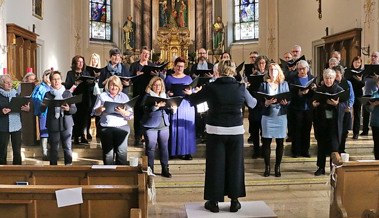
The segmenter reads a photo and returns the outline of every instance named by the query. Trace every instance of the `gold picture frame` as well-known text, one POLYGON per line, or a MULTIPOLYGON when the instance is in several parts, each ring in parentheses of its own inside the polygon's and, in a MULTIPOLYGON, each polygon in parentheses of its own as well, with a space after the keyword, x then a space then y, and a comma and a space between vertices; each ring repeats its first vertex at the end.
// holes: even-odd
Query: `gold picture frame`
POLYGON ((32 0, 32 12, 33 16, 34 16, 42 20, 43 18, 43 0, 32 0))

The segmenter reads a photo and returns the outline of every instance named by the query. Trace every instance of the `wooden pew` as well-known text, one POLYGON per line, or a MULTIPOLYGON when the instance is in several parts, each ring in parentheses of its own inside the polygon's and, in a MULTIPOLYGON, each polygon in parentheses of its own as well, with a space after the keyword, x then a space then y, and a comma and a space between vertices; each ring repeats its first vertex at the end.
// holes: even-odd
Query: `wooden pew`
POLYGON ((0 215, 8 213, 17 215, 3 217, 25 217, 29 218, 52 217, 118 217, 147 218, 147 174, 142 171, 147 169, 147 161, 144 157, 141 164, 137 167, 123 166, 119 166, 115 169, 92 169, 92 166, 77 165, 69 166, 38 166, 34 165, 16 166, 0 166, 0 215), (73 187, 82 187, 83 191, 83 204, 59 208, 58 209, 55 194, 56 190, 73 187), (27 182, 29 185, 22 186, 14 184, 17 182, 27 182))
POLYGON ((333 196, 330 208, 330 218, 359 218, 363 217, 367 218, 371 217, 375 218, 379 217, 378 210, 379 212, 379 161, 369 162, 355 162, 347 162, 342 164, 342 167, 337 168, 335 174, 336 181, 331 180, 332 196, 333 196), (369 216, 366 214, 372 214, 369 216))

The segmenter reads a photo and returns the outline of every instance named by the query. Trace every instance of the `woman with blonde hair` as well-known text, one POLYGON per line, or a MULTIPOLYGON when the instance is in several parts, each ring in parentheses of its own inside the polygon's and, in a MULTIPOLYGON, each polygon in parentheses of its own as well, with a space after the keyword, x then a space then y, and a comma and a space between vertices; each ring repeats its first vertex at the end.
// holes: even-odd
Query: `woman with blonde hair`
POLYGON ((155 76, 150 81, 146 88, 146 94, 141 102, 144 106, 144 114, 142 118, 141 123, 143 128, 143 132, 146 144, 146 150, 145 152, 148 157, 148 165, 154 173, 154 165, 155 149, 158 144, 160 155, 160 161, 162 169, 161 176, 169 178, 171 177, 168 166, 168 150, 169 128, 170 123, 169 120, 169 114, 176 110, 176 107, 171 109, 166 107, 166 103, 164 101, 156 102, 152 105, 145 104, 147 97, 150 96, 163 98, 167 98, 165 90, 164 81, 161 77, 155 76))
POLYGON ((128 102, 129 98, 126 94, 122 92, 123 85, 119 77, 115 75, 109 77, 105 85, 105 91, 99 95, 93 109, 93 114, 100 117, 100 139, 102 144, 104 165, 126 165, 127 161, 127 157, 128 137, 130 133, 130 128, 127 121, 133 119, 133 113, 132 109, 126 109, 123 107, 116 107, 115 112, 111 113, 107 113, 104 104, 106 101, 110 102, 123 103, 128 102), (116 156, 116 161, 114 161, 114 156, 116 156))
POLYGON ((243 124, 242 107, 245 103, 252 108, 256 106, 256 99, 253 98, 242 83, 238 82, 234 77, 236 75, 234 63, 230 60, 220 62, 219 67, 220 77, 213 82, 203 86, 199 92, 192 94, 192 90, 186 89, 186 94, 190 95, 190 101, 194 104, 198 104, 207 101, 209 108, 206 123, 207 140, 206 143, 206 169, 204 195, 206 209, 214 213, 219 212, 218 202, 223 202, 225 194, 231 199, 230 212, 236 212, 242 207, 237 198, 246 196, 244 177, 244 158, 243 154, 244 142, 243 136, 244 132, 243 124))
MULTIPOLYGON (((277 177, 281 177, 280 166, 283 154, 283 143, 286 136, 287 124, 287 111, 288 101, 284 99, 279 102, 275 97, 271 99, 265 99, 264 104, 262 111, 262 118, 261 122, 262 130, 262 143, 263 155, 265 163, 265 167, 264 176, 266 177, 270 176, 270 159, 272 137, 276 139, 276 152, 275 175, 277 177)), ((289 92, 289 88, 288 84, 285 80, 285 77, 281 68, 278 64, 274 63, 270 63, 268 69, 268 77, 266 81, 261 84, 260 88, 260 92, 266 93, 272 95, 278 94, 280 93, 289 92)))

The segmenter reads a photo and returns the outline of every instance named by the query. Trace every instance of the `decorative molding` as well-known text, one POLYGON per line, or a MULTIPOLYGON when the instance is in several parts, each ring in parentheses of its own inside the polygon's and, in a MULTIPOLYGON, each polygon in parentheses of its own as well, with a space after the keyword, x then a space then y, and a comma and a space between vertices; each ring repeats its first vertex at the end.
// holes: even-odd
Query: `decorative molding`
POLYGON ((365 0, 364 7, 363 5, 365 15, 365 19, 364 23, 367 23, 368 27, 369 28, 370 28, 370 24, 373 20, 374 21, 373 15, 374 9, 374 7, 376 3, 374 0, 365 0))
POLYGON ((271 57, 272 57, 276 48, 275 43, 276 39, 275 34, 275 28, 270 28, 269 31, 269 37, 267 38, 268 44, 268 48, 270 56, 271 57))
POLYGON ((75 48, 76 55, 77 54, 79 54, 81 49, 81 43, 80 38, 81 40, 80 32, 80 28, 78 25, 76 28, 75 26, 75 31, 76 33, 74 37, 76 41, 75 48))

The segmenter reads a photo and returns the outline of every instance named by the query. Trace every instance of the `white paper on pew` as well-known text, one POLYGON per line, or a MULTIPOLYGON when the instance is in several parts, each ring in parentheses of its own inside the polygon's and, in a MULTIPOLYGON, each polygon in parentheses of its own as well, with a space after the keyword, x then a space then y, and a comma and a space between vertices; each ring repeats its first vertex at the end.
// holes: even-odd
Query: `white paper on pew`
POLYGON ((376 160, 357 160, 357 162, 376 162, 376 160))
POLYGON ((81 186, 77 188, 73 188, 58 190, 54 193, 56 193, 57 203, 58 208, 72 205, 81 204, 83 203, 82 190, 81 186))
POLYGON ((116 169, 117 167, 117 165, 92 165, 92 167, 90 168, 95 169, 116 169))

